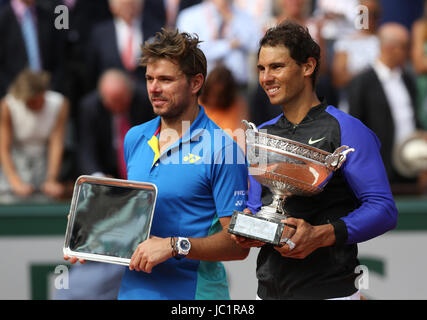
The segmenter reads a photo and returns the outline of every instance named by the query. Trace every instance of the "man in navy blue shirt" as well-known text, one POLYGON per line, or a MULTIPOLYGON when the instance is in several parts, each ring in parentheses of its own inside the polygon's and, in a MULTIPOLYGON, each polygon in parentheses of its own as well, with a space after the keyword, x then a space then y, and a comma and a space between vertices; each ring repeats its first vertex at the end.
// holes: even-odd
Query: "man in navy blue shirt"
MULTIPOLYGON (((259 82, 273 105, 281 105, 283 113, 259 127, 271 134, 280 136, 331 152, 344 144, 357 150, 347 156, 347 161, 334 174, 322 193, 311 197, 293 196, 288 198, 283 208, 293 217, 287 219, 287 223, 296 226, 296 230, 290 238, 295 247, 288 244, 278 247, 241 237, 232 236, 242 247, 262 246, 257 260, 258 298, 266 299, 359 299, 360 294, 354 283, 358 274, 354 272, 359 264, 357 257, 357 243, 376 237, 396 226, 397 212, 379 150, 380 144, 375 134, 358 120, 319 100, 314 90, 319 65, 320 49, 304 27, 288 21, 268 30, 260 43, 258 59, 259 82)), ((248 209, 255 214, 269 199, 264 195, 269 193, 251 175, 248 199, 248 209)))

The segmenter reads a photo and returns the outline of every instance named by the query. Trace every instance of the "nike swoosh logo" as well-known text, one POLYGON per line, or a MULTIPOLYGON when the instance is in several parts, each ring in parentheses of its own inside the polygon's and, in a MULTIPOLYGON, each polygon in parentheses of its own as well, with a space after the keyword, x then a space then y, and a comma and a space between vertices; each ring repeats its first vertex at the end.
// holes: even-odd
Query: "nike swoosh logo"
POLYGON ((310 138, 309 143, 308 141, 309 145, 311 145, 317 143, 323 140, 324 139, 326 138, 324 137, 321 138, 316 140, 312 140, 312 138, 310 138))

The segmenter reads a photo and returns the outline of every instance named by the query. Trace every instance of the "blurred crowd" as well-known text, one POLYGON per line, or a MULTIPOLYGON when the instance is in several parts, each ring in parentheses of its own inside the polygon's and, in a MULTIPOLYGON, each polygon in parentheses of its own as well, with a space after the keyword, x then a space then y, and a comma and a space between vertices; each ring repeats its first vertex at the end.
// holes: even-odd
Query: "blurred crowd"
POLYGON ((126 179, 122 146, 124 134, 132 126, 152 119, 154 115, 146 92, 145 69, 139 66, 140 46, 163 27, 198 34, 208 61, 208 77, 200 102, 214 121, 232 134, 242 129, 241 120, 246 118, 258 125, 281 113, 280 107, 271 105, 257 82, 256 60, 259 40, 268 28, 286 19, 292 19, 307 27, 322 49, 321 63, 317 91, 320 98, 358 118, 376 133, 382 143, 382 156, 395 194, 425 194, 427 177, 423 170, 410 171, 406 165, 395 165, 394 151, 404 141, 416 134, 423 136, 427 126, 427 1, 379 0, 0 0, 0 168, 0 201, 23 200, 37 194, 50 199, 70 197, 75 177, 86 174, 126 179))

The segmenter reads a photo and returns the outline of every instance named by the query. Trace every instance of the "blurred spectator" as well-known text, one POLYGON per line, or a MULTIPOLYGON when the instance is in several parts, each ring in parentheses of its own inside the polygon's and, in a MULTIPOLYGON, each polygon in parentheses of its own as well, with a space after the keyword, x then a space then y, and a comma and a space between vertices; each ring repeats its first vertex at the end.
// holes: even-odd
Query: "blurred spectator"
POLYGON ((208 73, 219 63, 223 64, 231 71, 239 86, 246 88, 251 79, 250 78, 251 73, 248 58, 251 54, 255 54, 261 34, 256 22, 251 16, 233 5, 232 0, 206 0, 200 4, 192 6, 184 10, 178 15, 177 22, 178 29, 182 32, 197 33, 201 42, 200 47, 206 55, 208 63, 208 73))
POLYGON ((317 0, 315 3, 315 8, 313 14, 317 19, 325 20, 321 36, 328 41, 334 42, 334 41, 351 33, 354 31, 354 21, 358 13, 357 7, 359 4, 359 0, 317 0))
POLYGON ((416 90, 414 80, 404 67, 408 59, 410 35, 404 26, 394 23, 386 23, 379 29, 380 55, 373 65, 354 78, 349 86, 349 94, 350 114, 358 118, 377 135, 381 143, 381 152, 390 183, 394 186, 394 193, 404 192, 401 185, 415 183, 416 181, 401 176, 393 165, 392 157, 393 149, 412 134, 418 126, 416 119, 415 104, 416 90))
POLYGON ((183 10, 184 9, 196 4, 198 4, 203 1, 201 0, 162 0, 164 1, 164 5, 166 12, 166 21, 165 26, 168 28, 175 28, 176 26, 176 20, 179 12, 183 10))
POLYGON ((2 171, 0 175, 0 191, 7 193, 12 193, 21 197, 25 197, 39 191, 50 197, 56 198, 62 196, 64 189, 59 180, 64 144, 64 136, 68 113, 68 101, 59 93, 48 90, 49 82, 49 75, 45 72, 36 72, 24 69, 18 76, 11 86, 7 95, 1 102, 0 145, 0 158, 2 171))
POLYGON ((143 0, 143 6, 142 19, 146 18, 144 17, 149 17, 149 19, 157 24, 158 26, 165 27, 167 22, 167 12, 165 0, 143 0))
POLYGON ((101 74, 108 69, 115 68, 125 70, 137 83, 141 90, 145 90, 145 73, 144 68, 137 68, 141 51, 140 47, 143 42, 147 40, 160 30, 164 22, 159 20, 156 15, 149 14, 145 14, 147 9, 144 5, 144 0, 109 0, 109 4, 111 12, 114 18, 100 23, 94 27, 88 46, 87 75, 89 82, 89 88, 94 89, 101 74))
POLYGON ((264 33, 271 25, 271 20, 273 16, 274 0, 234 0, 236 7, 246 12, 253 17, 258 24, 259 29, 264 33))
POLYGON ((337 41, 334 47, 334 59, 332 65, 332 80, 335 87, 339 89, 339 101, 338 105, 341 110, 348 111, 348 105, 346 87, 353 77, 371 65, 377 59, 379 52, 379 42, 377 34, 377 28, 381 9, 378 0, 361 0, 360 4, 368 7, 368 27, 359 30, 337 41))
POLYGON ((287 19, 290 19, 302 25, 307 27, 313 39, 318 43, 321 48, 322 55, 320 67, 326 70, 326 59, 324 58, 326 55, 326 48, 321 33, 324 21, 323 19, 314 18, 311 14, 311 0, 278 0, 278 10, 277 14, 275 18, 275 24, 282 22, 287 19))
POLYGON ((109 69, 100 77, 98 89, 83 98, 79 109, 80 121, 79 141, 78 145, 79 167, 80 174, 94 174, 105 175, 116 178, 126 178, 126 169, 124 166, 123 149, 122 147, 124 135, 130 127, 152 119, 154 116, 150 103, 147 96, 135 90, 134 85, 127 75, 121 70, 109 69))
POLYGON ((211 71, 207 78, 203 91, 200 97, 200 104, 205 107, 205 112, 218 126, 227 131, 243 150, 245 150, 245 132, 246 128, 242 123, 243 118, 248 120, 248 106, 246 101, 241 94, 232 74, 225 66, 219 65, 211 71))
POLYGON ((96 24, 111 18, 107 0, 93 0, 89 1, 83 0, 61 0, 52 2, 52 10, 54 10, 54 5, 63 4, 67 6, 69 14, 69 21, 68 25, 69 29, 61 30, 61 35, 63 35, 65 41, 63 54, 65 59, 64 68, 65 77, 63 78, 65 94, 69 98, 71 106, 71 115, 75 121, 76 116, 77 106, 80 98, 85 94, 86 86, 85 87, 87 66, 85 65, 86 51, 92 28, 96 24))
POLYGON ((10 2, 0 7, 0 33, 2 36, 0 47, 0 96, 4 96, 8 87, 18 74, 21 71, 28 67, 34 70, 45 70, 50 72, 52 77, 52 89, 62 91, 63 67, 63 58, 61 54, 57 54, 62 50, 63 44, 58 30, 53 27, 54 17, 54 11, 48 10, 38 2, 34 0, 11 0, 10 2))
POLYGON ((346 37, 354 32, 356 19, 359 12, 358 7, 360 0, 317 0, 313 2, 313 11, 312 15, 316 21, 320 24, 318 37, 323 40, 321 44, 323 52, 321 58, 322 77, 320 76, 316 89, 321 95, 325 97, 328 103, 337 106, 343 109, 339 103, 339 93, 333 84, 332 65, 334 62, 334 48, 336 41, 346 37))
POLYGON ((412 29, 412 48, 411 53, 412 63, 417 74, 417 111, 422 125, 424 129, 427 129, 427 0, 424 0, 424 12, 423 17, 415 22, 412 29))
POLYGON ((313 16, 311 14, 311 0, 276 0, 276 12, 274 20, 274 24, 278 24, 283 21, 287 19, 291 19, 301 25, 308 27, 311 35, 317 42, 320 38, 319 31, 314 24, 315 21, 313 16), (309 28, 313 27, 313 29, 309 28))

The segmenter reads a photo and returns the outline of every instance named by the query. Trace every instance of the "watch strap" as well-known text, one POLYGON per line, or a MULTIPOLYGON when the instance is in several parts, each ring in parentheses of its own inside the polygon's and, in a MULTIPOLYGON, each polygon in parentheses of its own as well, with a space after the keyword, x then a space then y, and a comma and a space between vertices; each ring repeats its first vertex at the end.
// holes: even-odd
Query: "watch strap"
POLYGON ((170 237, 170 243, 172 250, 172 256, 176 258, 177 254, 178 256, 177 246, 176 248, 177 238, 175 237, 170 237))

